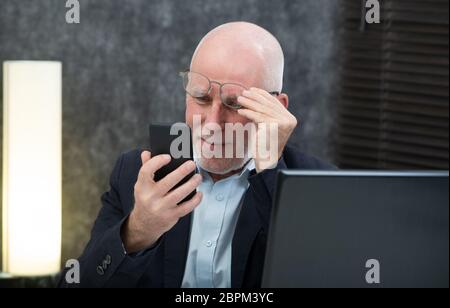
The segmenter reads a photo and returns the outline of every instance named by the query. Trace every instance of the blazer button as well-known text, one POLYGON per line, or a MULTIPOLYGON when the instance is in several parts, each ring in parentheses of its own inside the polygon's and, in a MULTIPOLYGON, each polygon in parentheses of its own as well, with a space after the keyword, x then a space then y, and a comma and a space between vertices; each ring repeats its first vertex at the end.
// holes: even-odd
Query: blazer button
POLYGON ((103 276, 104 274, 104 270, 102 266, 98 266, 97 269, 97 271, 98 275, 103 276))
POLYGON ((109 265, 110 265, 112 261, 112 257, 108 254, 109 255, 106 255, 105 259, 105 263, 109 265))

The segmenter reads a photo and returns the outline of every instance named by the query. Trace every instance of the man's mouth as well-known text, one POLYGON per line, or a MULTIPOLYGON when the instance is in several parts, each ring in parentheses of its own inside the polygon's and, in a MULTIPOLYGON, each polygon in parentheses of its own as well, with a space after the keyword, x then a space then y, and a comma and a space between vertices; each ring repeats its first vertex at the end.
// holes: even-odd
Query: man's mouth
POLYGON ((210 138, 201 137, 202 144, 203 143, 205 143, 212 146, 223 146, 227 145, 227 143, 219 142, 214 140, 210 138))
POLYGON ((209 137, 200 137, 200 143, 202 147, 205 146, 210 148, 210 150, 214 150, 216 148, 220 148, 224 149, 232 146, 235 144, 232 142, 228 142, 221 140, 214 140, 214 138, 209 137))

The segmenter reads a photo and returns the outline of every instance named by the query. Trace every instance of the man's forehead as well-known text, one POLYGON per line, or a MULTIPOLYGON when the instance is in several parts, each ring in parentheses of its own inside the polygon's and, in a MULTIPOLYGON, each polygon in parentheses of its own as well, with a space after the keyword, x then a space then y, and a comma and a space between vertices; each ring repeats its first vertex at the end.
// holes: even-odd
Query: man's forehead
POLYGON ((206 48, 201 48, 195 56, 192 62, 191 70, 203 74, 212 80, 220 82, 233 82, 242 84, 248 86, 259 86, 265 68, 263 60, 254 50, 231 48, 227 50, 227 47, 217 48, 207 48, 210 46, 203 46, 206 48))

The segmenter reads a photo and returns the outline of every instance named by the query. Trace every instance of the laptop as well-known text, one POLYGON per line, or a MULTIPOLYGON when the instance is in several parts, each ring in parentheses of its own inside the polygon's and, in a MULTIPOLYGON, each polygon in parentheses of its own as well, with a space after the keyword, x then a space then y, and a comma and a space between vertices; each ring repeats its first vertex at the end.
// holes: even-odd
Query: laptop
POLYGON ((318 171, 279 171, 275 194, 268 240, 262 286, 268 288, 304 287, 309 288, 362 288, 383 287, 388 288, 449 287, 449 213, 448 172, 374 172, 318 171))

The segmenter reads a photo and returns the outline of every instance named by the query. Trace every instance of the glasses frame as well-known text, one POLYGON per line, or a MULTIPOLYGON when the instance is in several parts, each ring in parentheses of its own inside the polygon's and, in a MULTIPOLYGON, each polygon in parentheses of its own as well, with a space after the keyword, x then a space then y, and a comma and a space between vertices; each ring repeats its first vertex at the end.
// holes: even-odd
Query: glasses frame
MULTIPOLYGON (((194 72, 188 69, 179 73, 179 76, 183 78, 184 79, 188 73, 194 73, 199 75, 205 78, 209 83, 209 87, 207 93, 210 94, 212 89, 212 84, 217 84, 219 87, 219 94, 222 104, 229 108, 237 110, 242 108, 242 106, 235 107, 231 106, 224 102, 223 98, 222 97, 222 90, 224 86, 228 85, 232 85, 241 87, 247 90, 249 89, 241 84, 235 83, 222 83, 215 81, 212 80, 206 76, 200 73, 196 72, 194 72)), ((187 91, 185 86, 183 82, 183 87, 186 93, 193 98, 197 100, 201 97, 196 97, 187 91)), ((277 91, 272 91, 268 93, 274 96, 279 96, 281 93, 277 91)), ((205 105, 207 104, 206 103, 200 103, 198 104, 205 105)))

